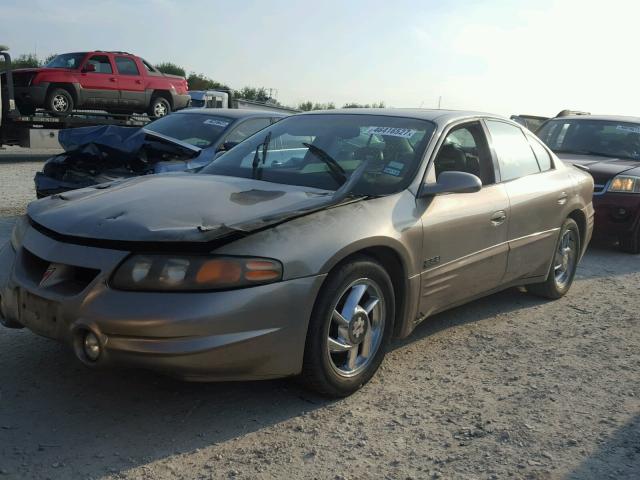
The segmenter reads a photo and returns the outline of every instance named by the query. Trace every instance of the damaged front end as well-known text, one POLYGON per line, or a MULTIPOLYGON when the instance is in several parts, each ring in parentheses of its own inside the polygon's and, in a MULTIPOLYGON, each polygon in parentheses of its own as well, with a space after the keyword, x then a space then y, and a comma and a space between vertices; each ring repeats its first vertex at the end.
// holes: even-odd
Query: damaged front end
POLYGON ((38 198, 116 180, 157 173, 193 170, 203 166, 211 160, 203 149, 141 128, 113 126, 98 126, 64 130, 59 133, 59 141, 65 152, 46 160, 42 172, 37 172, 34 179, 36 192, 38 198))

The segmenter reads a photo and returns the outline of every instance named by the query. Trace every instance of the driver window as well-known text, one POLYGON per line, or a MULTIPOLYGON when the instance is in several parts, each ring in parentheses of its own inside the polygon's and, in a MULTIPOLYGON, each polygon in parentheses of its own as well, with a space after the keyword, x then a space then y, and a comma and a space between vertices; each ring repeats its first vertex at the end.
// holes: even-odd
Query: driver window
POLYGON ((473 174, 480 178, 483 185, 489 185, 495 183, 495 175, 493 162, 483 130, 479 122, 474 122, 456 128, 449 132, 434 161, 436 180, 443 171, 459 171, 473 174))
POLYGON ((108 56, 104 55, 93 55, 87 62, 87 64, 92 64, 95 68, 95 73, 113 74, 113 70, 108 56))

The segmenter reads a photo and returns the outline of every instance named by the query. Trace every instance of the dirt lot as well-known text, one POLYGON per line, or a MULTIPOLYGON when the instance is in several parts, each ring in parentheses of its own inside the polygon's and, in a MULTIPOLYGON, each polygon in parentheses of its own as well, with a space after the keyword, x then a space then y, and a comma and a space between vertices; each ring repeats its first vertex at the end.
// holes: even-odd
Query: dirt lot
MULTIPOLYGON (((508 478, 638 479, 640 468, 640 256, 624 255, 604 245, 590 248, 570 294, 557 302, 546 302, 513 289, 439 315, 422 324, 408 340, 395 343, 376 378, 356 395, 340 401, 327 401, 306 392, 290 381, 228 384, 186 384, 138 371, 91 371, 78 364, 66 348, 22 330, 0 329, 0 478, 102 478, 125 479, 262 478, 375 479, 442 478, 481 479, 508 478)), ((11 217, 24 209, 37 163, 0 164, 0 242, 9 237, 11 217)))

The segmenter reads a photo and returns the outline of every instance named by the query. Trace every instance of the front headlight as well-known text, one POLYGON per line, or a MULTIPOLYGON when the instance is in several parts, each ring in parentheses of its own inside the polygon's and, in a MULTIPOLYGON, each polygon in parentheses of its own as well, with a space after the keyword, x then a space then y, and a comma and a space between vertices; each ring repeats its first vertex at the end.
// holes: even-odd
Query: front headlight
POLYGON ((609 192, 628 193, 640 193, 640 177, 631 175, 617 175, 612 181, 609 186, 608 190, 609 192))
POLYGON ((14 226, 11 237, 11 244, 15 251, 21 247, 24 236, 29 226, 28 216, 24 215, 19 217, 14 226))
POLYGON ((110 282, 112 288, 123 290, 162 291, 198 291, 234 289, 276 282, 282 279, 282 264, 273 259, 214 256, 150 255, 133 255, 126 259, 117 269, 110 282))

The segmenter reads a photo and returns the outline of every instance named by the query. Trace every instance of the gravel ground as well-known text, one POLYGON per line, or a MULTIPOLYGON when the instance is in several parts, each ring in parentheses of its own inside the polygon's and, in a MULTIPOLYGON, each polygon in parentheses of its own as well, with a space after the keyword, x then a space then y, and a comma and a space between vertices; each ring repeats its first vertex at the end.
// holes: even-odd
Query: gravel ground
MULTIPOLYGON (((624 255, 605 245, 589 249, 569 296, 551 303, 512 289, 435 316, 421 325, 409 339, 395 343, 374 380, 351 398, 332 402, 310 394, 291 381, 213 384, 187 384, 139 371, 91 371, 78 364, 68 349, 23 330, 0 329, 0 478, 106 478, 110 479, 281 478, 353 479, 369 478, 544 479, 640 479, 640 296, 640 256, 624 255)), ((0 243, 8 237, 13 215, 20 214, 31 195, 31 179, 37 163, 0 164, 0 243)))

